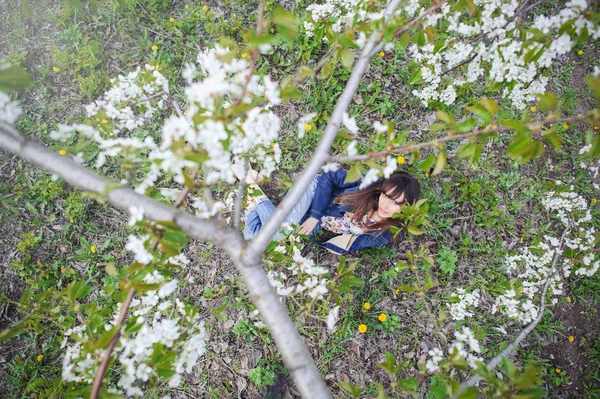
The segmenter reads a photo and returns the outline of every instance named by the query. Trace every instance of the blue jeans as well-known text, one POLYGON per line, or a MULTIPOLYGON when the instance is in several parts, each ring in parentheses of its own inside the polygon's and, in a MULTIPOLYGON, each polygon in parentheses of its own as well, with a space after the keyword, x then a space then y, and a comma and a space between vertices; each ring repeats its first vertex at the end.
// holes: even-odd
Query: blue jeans
MULTIPOLYGON (((275 210, 273 203, 267 198, 266 198, 249 209, 246 214, 246 221, 244 229, 244 239, 248 240, 254 237, 267 222, 275 210)), ((296 205, 287 217, 284 222, 290 225, 299 225, 301 221, 307 212, 311 204, 317 184, 318 177, 315 177, 296 205)), ((279 230, 271 239, 278 241, 282 239, 284 235, 279 230)))

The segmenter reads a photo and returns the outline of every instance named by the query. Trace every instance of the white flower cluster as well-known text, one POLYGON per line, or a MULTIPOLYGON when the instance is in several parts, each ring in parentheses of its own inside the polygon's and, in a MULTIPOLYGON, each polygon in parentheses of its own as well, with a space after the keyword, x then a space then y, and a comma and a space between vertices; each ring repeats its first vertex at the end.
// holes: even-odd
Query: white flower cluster
POLYGON ((142 72, 141 66, 126 75, 119 75, 117 79, 112 79, 113 87, 105 93, 103 99, 97 100, 86 106, 86 111, 89 118, 107 118, 115 121, 113 136, 117 136, 121 130, 133 130, 145 124, 155 113, 159 109, 163 109, 164 101, 168 99, 169 88, 167 79, 153 66, 147 64, 142 72), (153 101, 147 99, 161 92, 163 93, 154 107, 153 101))
MULTIPOLYGON (((463 327, 461 331, 455 331, 456 341, 449 347, 450 361, 465 360, 472 368, 476 368, 476 362, 484 361, 482 357, 475 355, 481 353, 479 342, 474 336, 469 327, 463 327)), ((438 348, 432 348, 428 353, 430 357, 427 361, 425 365, 428 372, 432 373, 440 369, 440 363, 444 358, 444 353, 442 349, 438 348)))
POLYGON ((398 166, 396 157, 388 155, 386 159, 386 165, 382 169, 376 168, 369 169, 369 171, 362 178, 361 183, 359 187, 361 189, 367 187, 375 182, 380 179, 382 175, 386 179, 390 177, 396 170, 398 166))
MULTIPOLYGON (((279 137, 280 119, 270 108, 281 103, 278 85, 267 76, 251 74, 249 63, 243 59, 224 60, 231 55, 229 50, 218 47, 198 54, 197 65, 186 65, 184 77, 189 84, 185 91, 189 109, 183 115, 171 116, 163 124, 161 141, 157 144, 152 137, 118 137, 148 121, 163 104, 169 89, 165 78, 155 69, 148 65, 116 80, 113 88, 108 91, 102 100, 98 100, 87 107, 88 117, 96 117, 95 128, 84 125, 59 125, 58 130, 51 133, 51 137, 58 140, 66 140, 77 132, 98 143, 101 150, 96 161, 96 167, 103 166, 107 157, 120 155, 126 157, 129 163, 136 164, 136 170, 145 172, 141 178, 132 181, 138 193, 144 193, 156 184, 164 174, 179 184, 185 184, 184 170, 200 166, 204 184, 210 185, 221 179, 233 184, 234 178, 231 168, 232 157, 243 158, 261 167, 260 174, 269 176, 281 159, 281 149, 275 141, 279 137), (244 106, 255 103, 260 105, 248 109, 240 116, 233 118, 228 114, 238 103, 244 106), (194 81, 195 76, 204 76, 200 81, 194 81), (166 93, 148 101, 151 96, 166 93)), ((200 199, 194 203, 199 217, 210 217, 223 210, 223 204, 200 199)), ((168 183, 169 179, 162 178, 161 183, 168 183)))
POLYGON ((515 299, 516 295, 515 291, 511 289, 507 291, 496 299, 496 303, 492 306, 492 314, 494 314, 498 308, 509 318, 518 321, 523 325, 530 323, 534 319, 538 316, 538 307, 528 298, 524 303, 517 299, 515 299))
POLYGON ((536 99, 534 93, 544 93, 548 79, 539 75, 540 69, 549 67, 557 57, 570 51, 575 43, 567 33, 557 33, 566 22, 573 20, 574 34, 579 36, 585 28, 593 40, 600 38, 600 26, 587 19, 583 14, 588 4, 583 0, 576 0, 567 3, 564 9, 554 16, 549 17, 542 15, 537 16, 532 26, 551 38, 549 46, 543 40, 529 45, 534 37, 533 33, 526 33, 526 42, 521 39, 522 33, 513 22, 507 23, 520 5, 516 0, 474 0, 475 5, 480 9, 480 17, 471 24, 466 23, 467 19, 474 20, 465 14, 451 12, 450 6, 446 4, 436 13, 427 18, 425 25, 433 25, 439 18, 449 22, 447 31, 451 34, 443 47, 428 44, 419 48, 415 43, 409 47, 409 51, 415 61, 421 64, 421 75, 425 86, 420 90, 413 90, 413 94, 422 100, 425 107, 433 99, 449 105, 455 102, 456 96, 456 88, 468 83, 475 82, 487 73, 489 79, 502 83, 512 83, 513 87, 505 89, 503 95, 508 97, 516 109, 524 109, 527 103, 536 99), (442 81, 442 74, 469 59, 464 74, 457 77, 448 77, 446 81, 442 81), (483 34, 487 41, 481 41, 474 45, 464 42, 483 34), (525 61, 532 53, 536 54, 536 60, 525 61))
POLYGON ((357 0, 327 0, 322 4, 312 4, 307 7, 307 10, 310 14, 310 20, 304 22, 304 28, 308 37, 314 36, 315 26, 321 26, 330 22, 332 31, 338 33, 346 28, 354 26, 358 22, 374 21, 383 18, 383 11, 370 12, 362 7, 366 7, 370 4, 357 0))
MULTIPOLYGON (((302 256, 300 250, 296 244, 300 243, 300 238, 292 234, 286 238, 293 244, 287 247, 281 244, 276 247, 273 251, 290 256, 292 262, 279 271, 269 270, 268 275, 271 284, 279 296, 286 296, 303 293, 312 299, 323 299, 323 295, 328 293, 327 283, 329 279, 321 277, 328 272, 328 269, 315 265, 314 261, 306 258, 302 256)), ((273 262, 267 260, 267 264, 271 269, 275 266, 273 262)))
POLYGON ((451 316, 456 321, 464 320, 467 317, 473 316, 473 312, 469 310, 469 307, 477 307, 479 304, 479 297, 480 299, 479 291, 477 289, 470 293, 466 293, 466 291, 462 288, 457 288, 456 292, 452 293, 452 297, 458 298, 459 302, 448 305, 451 316))
MULTIPOLYGON (((125 394, 129 397, 143 395, 142 384, 153 378, 158 378, 155 368, 156 359, 151 360, 159 345, 162 347, 163 357, 168 357, 167 352, 175 353, 174 361, 162 365, 170 368, 175 373, 168 379, 170 388, 179 386, 182 374, 191 372, 199 357, 203 355, 206 349, 206 332, 203 323, 196 312, 187 308, 178 298, 174 302, 168 298, 177 287, 177 282, 173 280, 165 284, 157 291, 148 291, 141 299, 133 298, 131 305, 131 313, 135 318, 135 325, 141 325, 136 333, 123 335, 113 353, 118 359, 118 364, 124 369, 116 385, 120 388, 115 393, 125 394), (177 317, 165 316, 171 314, 176 311, 177 317)), ((65 350, 62 375, 64 381, 84 382, 91 383, 104 350, 98 350, 91 353, 86 352, 85 343, 88 339, 85 325, 66 330, 62 346, 65 350)), ((143 278, 145 283, 161 283, 165 278, 155 271, 143 278)), ((120 311, 120 303, 115 312, 114 321, 103 326, 107 331, 113 328, 120 311)))
POLYGON ((0 122, 4 122, 12 125, 18 119, 22 112, 22 110, 19 105, 15 102, 13 102, 8 94, 0 91, 0 122))
MULTIPOLYGON (((594 252, 596 233, 594 227, 587 227, 583 224, 592 220, 586 201, 579 195, 572 191, 562 192, 551 192, 542 199, 543 206, 548 210, 556 213, 563 224, 570 228, 569 235, 564 237, 563 245, 573 251, 576 255, 565 259, 560 263, 558 268, 552 269, 554 258, 564 253, 559 239, 551 236, 543 236, 544 240, 531 250, 525 246, 520 253, 506 258, 507 273, 514 274, 521 282, 522 288, 518 290, 510 289, 498 297, 492 308, 492 314, 499 310, 510 318, 519 322, 524 325, 530 322, 538 316, 539 309, 534 303, 541 295, 547 280, 550 279, 548 297, 563 294, 563 279, 569 276, 573 270, 576 275, 590 276, 596 273, 600 267, 600 260, 594 252), (581 264, 576 260, 581 256, 581 264)), ((552 304, 557 303, 557 298, 552 298, 552 304)))
POLYGON ((566 226, 574 225, 577 226, 583 223, 591 220, 591 214, 586 201, 582 196, 573 191, 573 186, 571 186, 571 190, 566 192, 549 192, 542 200, 542 205, 549 211, 555 212, 562 223, 566 226))
POLYGON ((476 361, 483 361, 483 358, 476 355, 474 355, 482 352, 478 341, 472 332, 469 327, 463 327, 461 332, 455 330, 456 341, 450 346, 449 351, 451 355, 451 360, 465 359, 472 368, 476 368, 476 361))

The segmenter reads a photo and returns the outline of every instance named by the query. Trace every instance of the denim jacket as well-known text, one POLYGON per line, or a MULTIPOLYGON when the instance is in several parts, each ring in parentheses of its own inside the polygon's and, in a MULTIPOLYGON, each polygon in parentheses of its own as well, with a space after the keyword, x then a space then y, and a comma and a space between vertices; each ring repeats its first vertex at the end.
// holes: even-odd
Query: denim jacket
MULTIPOLYGON (((342 217, 347 212, 351 210, 339 204, 334 203, 335 198, 341 195, 349 194, 358 190, 362 180, 359 180, 354 182, 344 183, 347 173, 344 169, 339 171, 327 172, 319 175, 316 189, 309 209, 301 222, 303 222, 309 217, 313 217, 318 220, 323 216, 342 217)), ((341 255, 351 252, 360 250, 368 247, 389 245, 391 242, 391 235, 389 231, 385 230, 377 230, 375 231, 368 231, 356 237, 356 238, 348 249, 341 248, 331 243, 315 241, 317 245, 321 246, 341 255)), ((312 233, 314 234, 322 229, 319 222, 312 233)))

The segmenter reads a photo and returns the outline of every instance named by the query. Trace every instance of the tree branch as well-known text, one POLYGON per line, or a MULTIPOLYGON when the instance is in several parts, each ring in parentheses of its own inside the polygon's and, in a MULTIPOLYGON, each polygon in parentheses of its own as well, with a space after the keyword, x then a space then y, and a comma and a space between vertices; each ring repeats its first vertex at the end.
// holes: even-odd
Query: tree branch
POLYGON ((102 384, 113 350, 121 335, 121 328, 125 320, 129 308, 136 291, 135 289, 131 288, 128 293, 124 303, 122 305, 118 319, 115 325, 117 327, 117 331, 110 341, 108 346, 103 355, 103 357, 96 374, 93 384, 92 390, 90 395, 90 399, 97 399, 101 388, 102 384))
POLYGON ((198 218, 139 194, 126 187, 110 188, 115 184, 72 161, 69 157, 61 156, 41 145, 25 138, 10 125, 0 122, 0 147, 20 156, 44 169, 61 177, 68 183, 81 189, 105 196, 106 200, 117 207, 126 210, 133 204, 142 208, 147 219, 155 221, 172 221, 192 238, 216 244, 225 250, 237 267, 241 277, 248 287, 250 299, 260 311, 281 353, 286 366, 299 390, 304 398, 330 398, 331 396, 302 339, 298 333, 286 309, 271 286, 260 261, 255 263, 246 263, 243 258, 246 248, 246 243, 239 233, 222 221, 198 218))
MULTIPOLYGON (((519 334, 512 343, 507 346, 503 351, 492 359, 486 366, 487 369, 490 373, 503 359, 512 355, 514 351, 520 343, 536 326, 542 319, 545 308, 546 293, 559 257, 560 253, 557 251, 554 258, 550 272, 549 272, 544 285, 540 302, 540 308, 537 317, 525 328, 519 334)), ((474 386, 484 378, 477 374, 462 382, 457 392, 453 395, 452 399, 456 399, 466 388, 474 386)), ((562 234, 558 248, 562 249, 565 236, 569 230, 568 226, 562 234)))
MULTIPOLYGON (((264 225, 258 234, 249 245, 246 255, 249 263, 258 264, 261 255, 267 247, 273 236, 280 228, 282 223, 303 194, 328 157, 328 152, 339 128, 344 114, 350 103, 364 73, 370 62, 370 54, 376 46, 381 33, 377 31, 372 33, 361 54, 342 93, 339 98, 328 123, 324 131, 323 136, 309 164, 272 215, 268 222, 264 225)), ((393 0, 387 5, 385 13, 387 22, 399 4, 401 0, 393 0)))
MULTIPOLYGON (((375 158, 383 158, 388 155, 429 147, 437 147, 439 143, 473 137, 484 134, 496 132, 498 133, 513 130, 508 127, 498 127, 480 129, 467 133, 456 135, 451 135, 437 139, 428 142, 410 145, 399 148, 359 155, 351 156, 330 156, 327 162, 340 162, 363 161, 375 158)), ((578 122, 585 121, 586 117, 568 117, 564 118, 554 118, 543 121, 530 123, 528 126, 535 132, 544 126, 556 123, 569 122, 578 122)))

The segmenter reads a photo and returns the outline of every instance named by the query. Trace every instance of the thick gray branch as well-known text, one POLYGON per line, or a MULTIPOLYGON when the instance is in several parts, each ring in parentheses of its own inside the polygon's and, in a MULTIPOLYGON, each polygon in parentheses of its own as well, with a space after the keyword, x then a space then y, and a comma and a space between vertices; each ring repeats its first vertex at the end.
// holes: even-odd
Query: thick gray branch
MULTIPOLYGON (((511 356, 521 342, 537 325, 541 321, 545 309, 546 295, 550 281, 554 275, 554 271, 559 257, 562 252, 557 252, 554 257, 550 272, 548 274, 543 289, 540 302, 540 308, 537 317, 525 328, 521 331, 514 341, 509 344, 503 351, 492 359, 486 366, 487 370, 491 372, 503 359, 511 356)), ((457 391, 451 399, 455 399, 467 388, 475 385, 484 378, 479 375, 473 375, 462 383, 457 391)), ((567 228, 563 231, 557 251, 562 251, 563 247, 564 238, 570 228, 567 228)))
MULTIPOLYGON (((381 32, 377 31, 372 33, 355 65, 343 92, 338 99, 336 105, 317 148, 310 162, 289 192, 277 208, 267 223, 262 228, 259 233, 250 243, 247 254, 251 263, 258 263, 261 255, 267 247, 273 235, 279 230, 281 225, 297 203, 328 157, 328 152, 340 127, 341 122, 365 71, 369 65, 373 50, 377 47, 381 32)), ((386 23, 390 18, 402 0, 392 0, 387 6, 385 12, 386 23)))
POLYGON ((244 264, 242 255, 247 245, 240 234, 222 221, 200 219, 137 193, 127 187, 118 187, 106 192, 108 187, 113 183, 76 163, 69 158, 58 154, 37 143, 26 139, 10 125, 0 122, 0 147, 19 156, 60 177, 70 184, 83 190, 106 196, 106 200, 117 207, 126 210, 133 205, 143 208, 145 217, 154 221, 172 221, 191 237, 199 240, 211 242, 223 248, 233 260, 249 290, 250 298, 260 311, 282 355, 287 368, 304 398, 330 398, 331 396, 303 341, 288 314, 286 307, 282 304, 271 286, 260 262, 255 264, 244 264))

